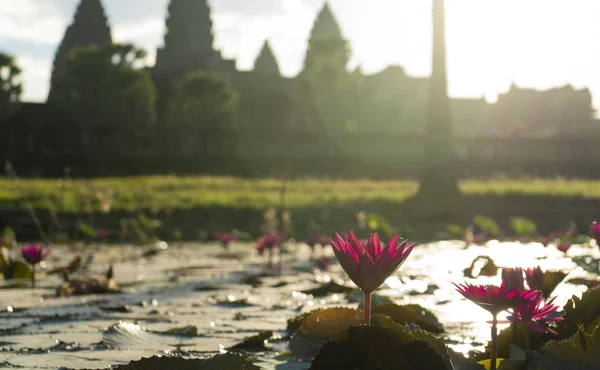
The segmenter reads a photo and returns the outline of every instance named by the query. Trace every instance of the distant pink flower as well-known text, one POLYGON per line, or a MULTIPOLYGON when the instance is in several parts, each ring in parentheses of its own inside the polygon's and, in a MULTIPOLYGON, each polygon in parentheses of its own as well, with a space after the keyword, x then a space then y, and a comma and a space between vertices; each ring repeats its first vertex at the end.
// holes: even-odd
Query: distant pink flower
POLYGON ((215 239, 219 240, 224 248, 227 248, 229 244, 230 243, 237 240, 237 238, 234 234, 230 233, 222 233, 216 230, 213 230, 211 234, 215 239))
POLYGON ((482 244, 486 241, 488 237, 488 233, 487 231, 483 231, 483 232, 477 234, 473 236, 472 243, 475 244, 482 244))
POLYGON ((265 235, 257 240, 254 248, 255 248, 261 256, 264 252, 266 250, 272 251, 272 249, 280 246, 282 242, 282 238, 283 234, 279 232, 274 233, 265 235))
POLYGON ((538 240, 538 242, 542 244, 545 248, 550 242, 550 238, 548 237, 540 237, 538 240))
POLYGON ((398 236, 394 236, 382 250, 380 239, 377 233, 372 234, 364 246, 352 230, 349 235, 345 239, 336 233, 337 242, 332 239, 330 241, 333 247, 333 251, 341 265, 352 281, 364 292, 369 294, 382 285, 385 280, 401 266, 411 252, 415 245, 414 243, 407 247, 407 239, 399 243, 398 236))
POLYGON ((101 229, 97 231, 97 235, 101 238, 109 238, 111 234, 109 230, 105 229, 101 229))
POLYGON ((317 244, 324 245, 322 241, 326 240, 328 244, 328 237, 324 236, 320 234, 313 234, 304 238, 304 243, 306 243, 312 250, 317 244), (322 239, 325 238, 327 239, 322 239))
POLYGON ((524 299, 520 300, 518 305, 512 308, 511 315, 507 317, 510 321, 517 322, 521 322, 534 331, 541 333, 553 332, 548 328, 540 323, 545 322, 555 322, 565 320, 561 317, 548 317, 560 307, 553 305, 553 303, 556 297, 551 298, 547 303, 543 304, 543 293, 535 290, 533 294, 531 291, 526 291, 521 294, 524 299))
POLYGON ((502 283, 507 290, 512 290, 516 289, 520 290, 524 290, 524 283, 525 281, 523 273, 523 268, 502 268, 502 283))
POLYGON ((322 270, 328 270, 331 264, 330 260, 327 258, 324 257, 319 259, 316 262, 318 267, 322 270))
POLYGON ((571 248, 572 244, 570 243, 558 243, 556 246, 557 249, 562 252, 565 253, 571 248))
POLYGON ((50 249, 46 247, 42 244, 35 244, 26 246, 21 249, 21 255, 29 264, 34 265, 38 264, 42 261, 45 260, 50 252, 50 249))
POLYGON ((512 307, 515 303, 515 299, 519 296, 520 292, 518 289, 506 289, 504 282, 501 286, 487 285, 474 285, 466 283, 464 284, 455 284, 456 290, 466 298, 488 311, 494 316, 498 313, 512 307))
POLYGON ((599 245, 600 247, 600 224, 599 224, 595 221, 591 224, 590 229, 590 233, 593 239, 594 238, 598 247, 599 245))

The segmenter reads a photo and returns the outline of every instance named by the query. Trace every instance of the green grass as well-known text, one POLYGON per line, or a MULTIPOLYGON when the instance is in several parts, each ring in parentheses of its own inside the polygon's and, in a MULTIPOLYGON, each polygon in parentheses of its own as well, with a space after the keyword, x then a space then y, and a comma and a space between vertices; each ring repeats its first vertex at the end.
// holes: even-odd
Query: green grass
MULTIPOLYGON (((193 177, 154 176, 150 177, 115 178, 102 178, 90 180, 76 180, 22 179, 16 181, 0 177, 0 207, 21 207, 28 201, 34 208, 61 211, 80 212, 104 210, 173 209, 216 206, 263 209, 279 205, 281 181, 277 179, 266 179, 250 180, 237 178, 201 176, 193 177)), ((416 193, 419 185, 413 181, 374 181, 368 180, 344 181, 317 179, 300 179, 289 182, 287 193, 287 206, 293 208, 306 206, 348 202, 363 203, 378 201, 400 202, 416 193)), ((461 190, 466 194, 496 194, 548 195, 570 197, 600 198, 600 181, 554 179, 550 180, 540 179, 523 180, 505 179, 465 180, 460 183, 461 190)))

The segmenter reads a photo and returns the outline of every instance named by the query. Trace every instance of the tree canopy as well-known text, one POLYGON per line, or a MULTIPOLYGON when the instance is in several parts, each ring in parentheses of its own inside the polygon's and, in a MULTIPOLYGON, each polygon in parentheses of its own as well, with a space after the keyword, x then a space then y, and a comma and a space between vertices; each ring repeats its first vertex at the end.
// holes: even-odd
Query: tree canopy
POLYGON ((0 120, 8 115, 19 100, 22 90, 22 86, 19 80, 19 76, 21 73, 21 69, 17 64, 15 58, 10 55, 0 52, 0 120))
POLYGON ((153 124, 156 118, 155 109, 156 93, 148 71, 143 67, 143 59, 147 53, 129 44, 118 45, 92 46, 73 50, 67 59, 65 75, 61 83, 61 89, 66 93, 65 98, 61 103, 66 110, 72 113, 77 120, 88 125, 101 125, 114 124, 140 126, 153 124))
POLYGON ((208 129, 220 128, 231 123, 238 103, 238 92, 231 87, 228 81, 216 73, 207 71, 198 71, 189 74, 175 86, 174 92, 169 102, 167 122, 170 124, 200 127, 208 129))

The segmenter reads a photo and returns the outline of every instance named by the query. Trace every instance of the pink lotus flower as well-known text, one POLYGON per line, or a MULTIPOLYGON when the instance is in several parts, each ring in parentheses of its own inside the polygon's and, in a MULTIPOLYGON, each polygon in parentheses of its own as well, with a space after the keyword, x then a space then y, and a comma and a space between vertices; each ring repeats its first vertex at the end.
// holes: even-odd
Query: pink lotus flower
POLYGON ((344 239, 338 234, 336 234, 337 242, 330 238, 330 240, 334 253, 340 264, 350 278, 364 293, 364 299, 363 322, 366 326, 370 324, 371 309, 371 295, 373 291, 383 284, 386 279, 399 268, 409 255, 416 244, 412 244, 407 247, 407 240, 400 242, 397 235, 393 237, 383 249, 381 242, 377 233, 371 234, 366 244, 364 246, 352 231, 344 239))
POLYGON ((29 264, 34 265, 38 264, 42 261, 45 260, 50 252, 50 249, 46 247, 42 244, 35 244, 26 246, 21 249, 21 255, 29 264))
POLYGON ((538 240, 538 242, 542 244, 545 248, 549 244, 551 240, 550 237, 540 237, 538 240))
POLYGON ((591 224, 590 229, 590 233, 593 239, 594 238, 595 239, 597 247, 598 246, 600 246, 600 224, 599 224, 595 221, 591 224))
POLYGON ((230 243, 237 240, 237 238, 234 234, 230 233, 222 233, 216 230, 213 230, 211 234, 215 239, 220 241, 223 247, 226 248, 228 247, 230 243))
POLYGON ((548 271, 544 272, 539 266, 534 268, 529 268, 525 270, 525 277, 527 284, 530 289, 535 289, 541 291, 544 296, 549 297, 556 287, 563 281, 567 274, 561 271, 548 271))
POLYGON ((21 254, 24 259, 31 265, 32 274, 31 279, 32 284, 32 288, 35 288, 35 275, 36 265, 45 259, 46 259, 50 252, 50 249, 46 247, 42 244, 35 244, 33 245, 29 245, 21 248, 21 254))
POLYGON ((515 298, 519 296, 520 292, 518 289, 507 289, 503 282, 500 287, 492 285, 474 285, 466 283, 464 284, 455 284, 456 290, 466 298, 488 311, 494 315, 513 306, 515 303, 515 298))
POLYGON ((524 282, 525 282, 522 268, 502 268, 502 285, 504 285, 507 290, 524 290, 524 282))
POLYGON ((458 292, 465 297, 491 313, 493 318, 492 322, 491 339, 491 365, 490 369, 496 370, 497 351, 498 345, 497 326, 498 322, 497 317, 498 313, 502 311, 517 305, 519 296, 521 291, 514 289, 506 289, 503 281, 500 287, 492 285, 474 285, 466 283, 464 284, 454 284, 458 292))
POLYGON ((572 244, 570 243, 558 243, 556 246, 557 249, 562 252, 565 253, 571 248, 572 244))
POLYGON ((556 297, 551 298, 547 303, 543 304, 543 293, 539 291, 526 291, 520 294, 524 299, 520 300, 519 304, 513 308, 511 314, 508 318, 510 321, 517 322, 521 322, 534 331, 541 333, 553 332, 553 331, 540 323, 544 322, 555 322, 565 320, 561 317, 549 317, 560 307, 553 305, 553 303, 556 297))
POLYGON ((364 247, 352 230, 349 235, 345 239, 336 233, 337 243, 332 238, 330 241, 333 247, 333 251, 341 265, 353 282, 364 292, 371 293, 380 286, 382 285, 385 280, 401 266, 416 244, 412 244, 407 247, 407 239, 399 243, 398 236, 394 236, 382 251, 380 239, 377 233, 371 235, 364 247))
POLYGON ((272 249, 280 246, 285 236, 285 234, 279 231, 273 232, 275 233, 265 235, 258 239, 254 247, 258 252, 261 256, 265 250, 272 251, 272 249))

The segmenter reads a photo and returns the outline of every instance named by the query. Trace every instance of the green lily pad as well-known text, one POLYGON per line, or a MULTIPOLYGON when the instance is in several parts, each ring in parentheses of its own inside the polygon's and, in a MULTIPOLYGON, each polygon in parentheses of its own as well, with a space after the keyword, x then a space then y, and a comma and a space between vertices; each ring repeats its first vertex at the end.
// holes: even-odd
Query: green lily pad
MULTIPOLYGON (((498 358, 496 362, 497 366, 497 370, 519 370, 523 368, 526 362, 526 353, 519 347, 515 345, 510 345, 510 354, 509 358, 498 358)), ((488 370, 491 368, 491 360, 487 359, 477 362, 484 366, 488 370)))
POLYGON ((19 279, 26 279, 30 280, 32 277, 32 271, 29 265, 21 261, 10 261, 5 267, 3 271, 3 275, 5 280, 19 279))
POLYGON ((194 337, 198 336, 198 330, 196 326, 190 325, 188 326, 169 329, 165 331, 160 332, 156 332, 157 334, 168 335, 184 337, 194 337))
POLYGON ((240 343, 229 348, 229 350, 242 350, 254 352, 261 351, 266 349, 265 342, 273 336, 273 331, 265 331, 258 334, 249 337, 245 339, 240 343))
POLYGON ((133 361, 128 364, 114 367, 114 369, 121 370, 170 370, 174 369, 183 370, 260 370, 260 368, 250 362, 246 359, 238 355, 229 353, 217 355, 209 359, 186 359, 178 357, 170 357, 166 356, 160 357, 155 356, 150 358, 144 358, 138 361, 133 361))
POLYGON ((439 334, 443 332, 443 326, 437 319, 434 314, 418 305, 410 305, 402 306, 392 303, 388 303, 375 307, 372 311, 373 314, 382 314, 388 316, 397 322, 402 324, 409 323, 414 323, 423 329, 433 333, 439 334))
POLYGON ((421 369, 436 370, 452 369, 444 361, 442 357, 426 343, 415 338, 405 331, 379 326, 362 326, 358 327, 351 327, 330 338, 320 349, 309 370, 332 370, 376 369, 415 370, 421 369))
POLYGON ((316 313, 314 312, 325 310, 323 309, 319 309, 312 311, 303 313, 292 318, 287 320, 287 327, 286 329, 289 334, 292 334, 298 330, 301 324, 304 319, 312 314, 316 313))
POLYGON ((587 333, 591 333, 596 327, 600 321, 600 288, 593 288, 583 293, 581 298, 574 296, 568 301, 564 307, 564 321, 559 322, 557 326, 558 339, 566 339, 577 333, 579 325, 583 325, 587 333))
POLYGON ((537 370, 590 370, 600 368, 600 326, 596 327, 590 335, 583 326, 579 326, 576 334, 567 340, 558 342, 554 341, 548 342, 545 348, 544 353, 538 364, 537 370))
POLYGON ((303 291, 302 293, 309 295, 313 295, 315 297, 319 297, 326 296, 331 294, 335 294, 348 293, 356 289, 338 284, 332 281, 325 283, 316 288, 303 291))
POLYGON ((310 360, 318 351, 322 343, 332 336, 352 326, 360 326, 362 322, 363 311, 340 307, 314 311, 303 320, 300 326, 290 340, 290 348, 292 353, 297 357, 303 360, 310 360))

